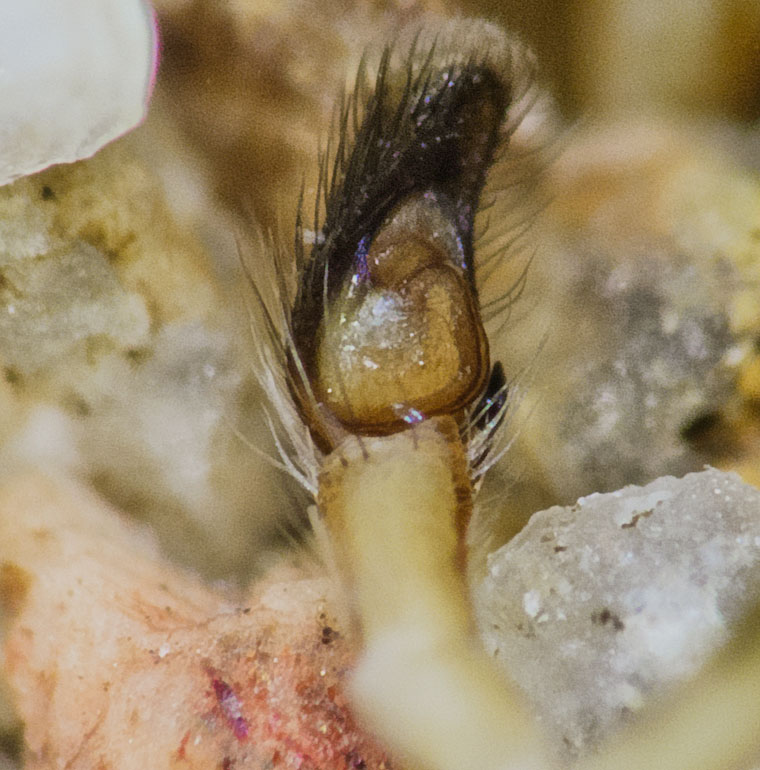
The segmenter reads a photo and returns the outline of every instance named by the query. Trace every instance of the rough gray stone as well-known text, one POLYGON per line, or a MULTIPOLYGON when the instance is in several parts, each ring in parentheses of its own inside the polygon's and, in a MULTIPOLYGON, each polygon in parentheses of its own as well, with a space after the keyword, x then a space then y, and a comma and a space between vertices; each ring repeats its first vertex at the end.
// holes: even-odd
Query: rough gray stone
POLYGON ((485 646, 529 697, 548 734, 557 738, 557 750, 566 756, 580 754, 630 718, 650 697, 687 678, 729 636, 731 625, 741 614, 748 596, 760 580, 760 491, 742 482, 737 475, 711 469, 679 479, 664 476, 648 485, 582 498, 573 507, 555 507, 536 514, 520 535, 489 557, 487 576, 476 590, 476 604, 485 646))

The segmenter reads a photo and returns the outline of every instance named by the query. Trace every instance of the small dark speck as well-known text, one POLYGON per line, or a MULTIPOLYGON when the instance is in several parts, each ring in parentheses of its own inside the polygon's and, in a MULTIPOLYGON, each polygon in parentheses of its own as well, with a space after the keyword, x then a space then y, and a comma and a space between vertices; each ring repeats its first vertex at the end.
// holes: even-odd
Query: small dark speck
POLYGON ((24 752, 24 743, 21 731, 15 730, 13 731, 0 733, 0 750, 6 755, 14 759, 20 760, 24 752))
MULTIPOLYGON (((686 442, 693 445, 703 443, 709 438, 710 434, 715 432, 720 425, 721 421, 721 417, 719 413, 715 411, 705 411, 693 417, 680 428, 680 436, 686 442)), ((759 350, 758 341, 756 340, 755 345, 759 350)))
POLYGON ((52 188, 48 185, 44 185, 41 190, 41 197, 43 201, 55 200, 56 196, 52 188))
POLYGON ((566 546, 557 545, 553 549, 555 553, 558 553, 563 552, 567 550, 566 546))
POLYGON ((518 623, 516 627, 518 631, 523 636, 528 639, 532 639, 536 638, 535 631, 531 628, 526 627, 523 623, 518 623))
POLYGON ((16 385, 20 383, 21 379, 21 375, 17 369, 11 366, 6 366, 3 370, 4 376, 7 382, 12 385, 16 385))
POLYGON ((603 626, 611 625, 612 629, 615 631, 622 631, 625 627, 623 621, 614 613, 608 608, 603 608, 602 610, 592 613, 591 618, 592 623, 603 626))
POLYGON ((621 529, 635 528, 640 518, 647 518, 653 514, 653 510, 649 510, 644 512, 635 514, 632 518, 630 522, 625 523, 621 524, 621 529))
POLYGON ((146 361, 150 356, 150 351, 146 348, 131 348, 126 351, 125 355, 128 360, 134 364, 139 365, 146 361))
POLYGON ((242 609, 242 613, 247 615, 248 614, 251 612, 251 608, 249 607, 247 607, 242 609))
POLYGON ((82 397, 72 397, 70 404, 72 410, 77 416, 84 417, 90 416, 92 410, 89 404, 82 397))
POLYGON ((329 644, 336 639, 338 635, 336 631, 329 626, 323 626, 321 634, 321 641, 324 645, 329 644))

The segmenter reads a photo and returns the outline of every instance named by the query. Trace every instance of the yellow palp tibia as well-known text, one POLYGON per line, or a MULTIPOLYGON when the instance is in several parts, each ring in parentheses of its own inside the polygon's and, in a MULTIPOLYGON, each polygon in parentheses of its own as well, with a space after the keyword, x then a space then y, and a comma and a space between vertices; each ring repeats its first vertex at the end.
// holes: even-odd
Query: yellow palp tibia
POLYGON ((463 447, 453 417, 430 418, 405 432, 383 437, 349 438, 328 457, 320 477, 319 504, 333 538, 339 567, 344 572, 364 650, 352 679, 353 705, 372 730, 414 764, 441 770, 494 770, 543 768, 547 766, 537 734, 517 695, 500 677, 474 636, 463 570, 463 532, 471 509, 471 493, 463 447))

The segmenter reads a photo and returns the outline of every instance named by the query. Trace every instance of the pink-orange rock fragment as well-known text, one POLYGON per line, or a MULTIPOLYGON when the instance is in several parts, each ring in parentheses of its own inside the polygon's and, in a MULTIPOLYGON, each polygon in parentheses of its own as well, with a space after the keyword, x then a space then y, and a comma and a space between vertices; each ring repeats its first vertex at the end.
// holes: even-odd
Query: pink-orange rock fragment
POLYGON ((162 562, 149 537, 89 493, 71 483, 30 474, 0 487, 0 573, 6 576, 2 598, 8 622, 2 662, 26 727, 26 768, 112 768, 191 768, 333 770, 392 767, 376 744, 355 726, 341 686, 352 659, 352 648, 331 610, 331 583, 325 578, 308 578, 284 570, 261 584, 241 607, 162 562))

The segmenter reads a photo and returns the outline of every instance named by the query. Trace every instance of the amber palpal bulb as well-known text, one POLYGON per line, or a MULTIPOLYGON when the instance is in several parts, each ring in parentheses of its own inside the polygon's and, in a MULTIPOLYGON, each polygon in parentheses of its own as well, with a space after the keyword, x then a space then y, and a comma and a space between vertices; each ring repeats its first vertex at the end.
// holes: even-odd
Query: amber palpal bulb
POLYGON ((411 63, 393 76, 385 59, 348 156, 336 159, 326 201, 326 214, 302 277, 292 313, 293 338, 301 369, 292 372, 297 398, 318 442, 328 450, 342 433, 378 435, 393 433, 430 416, 460 413, 483 392, 490 370, 488 344, 479 310, 473 263, 473 222, 485 176, 494 153, 508 101, 503 85, 486 66, 462 63, 436 70, 427 62, 417 66, 411 63))

